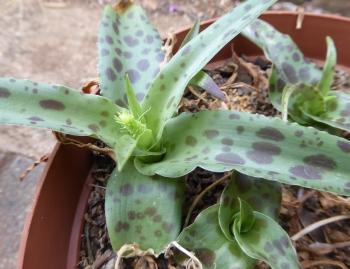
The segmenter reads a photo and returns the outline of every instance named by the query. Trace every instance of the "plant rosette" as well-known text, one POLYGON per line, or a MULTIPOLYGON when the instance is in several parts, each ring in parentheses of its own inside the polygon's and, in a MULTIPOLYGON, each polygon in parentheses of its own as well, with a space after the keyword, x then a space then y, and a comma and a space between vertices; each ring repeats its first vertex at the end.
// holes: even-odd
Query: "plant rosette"
MULTIPOLYGON (((85 94, 61 85, 53 85, 9 78, 0 78, 0 123, 24 125, 51 129, 57 132, 77 136, 87 136, 101 140, 107 145, 108 149, 96 149, 106 152, 115 159, 117 165, 107 182, 105 209, 108 232, 114 250, 118 252, 117 268, 121 257, 136 255, 158 255, 166 250, 169 245, 175 245, 189 257, 182 262, 201 268, 251 268, 257 260, 265 261, 273 268, 299 268, 296 252, 288 236, 276 221, 276 213, 280 203, 280 183, 302 186, 349 196, 350 192, 349 165, 350 142, 342 138, 312 127, 307 127, 281 119, 235 111, 215 110, 178 114, 177 107, 187 86, 194 84, 218 98, 226 98, 213 80, 202 69, 224 46, 243 30, 256 25, 252 24, 260 14, 272 5, 277 0, 248 0, 199 33, 199 23, 195 24, 184 40, 178 52, 173 57, 163 46, 160 36, 147 19, 141 7, 128 1, 122 1, 116 5, 106 7, 103 13, 98 38, 98 67, 101 96, 85 94), (203 211, 191 225, 181 230, 182 205, 184 200, 183 177, 197 167, 213 172, 237 171, 223 193, 219 203, 203 211), (241 193, 237 185, 239 181, 249 182, 249 188, 241 193), (304 139, 308 140, 308 147, 297 150, 304 139)), ((322 112, 315 110, 320 103, 300 106, 299 98, 308 98, 303 95, 291 100, 297 109, 288 111, 291 115, 304 113, 308 118, 319 117, 334 100, 327 88, 332 77, 330 71, 334 65, 334 53, 331 48, 324 74, 319 81, 307 84, 322 98, 322 112)), ((276 68, 271 77, 271 86, 275 78, 284 74, 277 71, 280 64, 270 57, 276 68)), ((282 76, 284 83, 292 88, 295 83, 282 76)), ((282 63, 282 71, 291 70, 286 64, 282 63)), ((265 43, 269 35, 260 35, 265 43)))

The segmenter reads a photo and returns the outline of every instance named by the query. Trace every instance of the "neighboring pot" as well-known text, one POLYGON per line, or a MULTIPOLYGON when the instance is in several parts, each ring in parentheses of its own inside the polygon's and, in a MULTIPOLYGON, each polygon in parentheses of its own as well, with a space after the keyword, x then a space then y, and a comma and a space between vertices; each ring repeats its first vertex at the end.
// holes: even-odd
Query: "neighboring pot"
MULTIPOLYGON (((90 172, 93 164, 92 155, 89 151, 69 145, 57 144, 52 153, 35 195, 31 211, 28 215, 26 224, 24 228, 18 261, 18 269, 74 269, 79 261, 80 242, 84 216, 88 198, 91 191, 90 183, 93 181, 90 172)), ((334 40, 338 50, 338 62, 340 67, 350 70, 350 51, 348 47, 350 43, 350 19, 332 15, 304 14, 302 29, 296 30, 297 13, 287 12, 267 12, 261 17, 279 30, 288 34, 295 40, 307 57, 317 61, 323 61, 326 54, 326 36, 331 36, 334 40)), ((261 55, 262 51, 242 37, 238 37, 233 42, 235 51, 239 55, 261 55)), ((210 65, 216 65, 231 57, 231 44, 228 44, 213 60, 210 65)), ((188 29, 177 33, 178 45, 184 37, 188 29)), ((208 26, 213 20, 203 23, 203 27, 208 26)))

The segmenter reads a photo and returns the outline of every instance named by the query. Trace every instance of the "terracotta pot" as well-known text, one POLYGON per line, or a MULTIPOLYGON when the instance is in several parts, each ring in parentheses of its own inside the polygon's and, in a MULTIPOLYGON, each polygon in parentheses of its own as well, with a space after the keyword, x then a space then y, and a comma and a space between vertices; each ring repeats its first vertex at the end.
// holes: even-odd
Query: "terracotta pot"
MULTIPOLYGON (((91 190, 89 184, 92 180, 89 174, 92 166, 92 156, 88 151, 71 146, 57 144, 48 163, 36 193, 32 208, 26 223, 21 244, 18 265, 18 269, 74 269, 79 261, 80 240, 83 223, 83 218, 89 194, 91 190)), ((325 37, 330 35, 335 41, 339 55, 339 64, 345 68, 350 68, 350 51, 348 47, 350 43, 350 19, 335 16, 323 15, 305 14, 302 29, 296 30, 297 14, 288 12, 268 12, 261 17, 271 23, 280 30, 290 35, 298 44, 307 57, 321 62, 325 57, 326 51, 325 37)), ((237 37, 234 42, 235 51, 239 54, 252 55, 262 54, 260 50, 242 37, 237 37)), ((230 45, 228 45, 213 59, 212 65, 231 57, 230 45)), ((177 36, 179 42, 183 39, 188 29, 179 32, 177 36)), ((203 24, 203 28, 213 22, 209 21, 203 24)))

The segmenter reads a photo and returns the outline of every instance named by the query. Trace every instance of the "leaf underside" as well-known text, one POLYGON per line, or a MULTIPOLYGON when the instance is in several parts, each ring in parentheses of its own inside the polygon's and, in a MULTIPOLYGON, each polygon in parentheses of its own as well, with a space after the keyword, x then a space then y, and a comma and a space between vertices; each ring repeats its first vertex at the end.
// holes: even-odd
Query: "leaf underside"
POLYGON ((183 180, 171 180, 156 176, 151 177, 140 174, 134 167, 132 162, 127 162, 122 172, 118 172, 115 168, 107 184, 105 207, 107 226, 113 249, 118 250, 125 244, 130 244, 137 243, 142 250, 153 249, 158 255, 172 241, 174 241, 180 232, 183 197, 183 180))
POLYGON ((142 173, 151 175, 158 174, 167 177, 178 177, 186 174, 198 167, 215 172, 229 171, 235 169, 242 173, 255 177, 263 178, 293 185, 303 186, 350 196, 350 168, 348 164, 350 151, 350 143, 346 140, 329 134, 310 127, 303 127, 294 123, 286 123, 277 118, 273 118, 241 112, 223 111, 203 111, 195 114, 184 113, 168 122, 164 131, 163 142, 167 150, 166 154, 161 162, 150 164, 143 163, 139 160, 135 160, 136 167, 142 173))

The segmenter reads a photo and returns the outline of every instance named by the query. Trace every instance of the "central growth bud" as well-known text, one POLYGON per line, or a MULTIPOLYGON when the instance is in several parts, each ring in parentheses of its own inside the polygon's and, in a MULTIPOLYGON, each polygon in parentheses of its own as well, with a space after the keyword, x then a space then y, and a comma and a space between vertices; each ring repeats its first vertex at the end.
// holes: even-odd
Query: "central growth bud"
POLYGON ((147 128, 146 124, 142 123, 141 119, 135 119, 135 117, 128 111, 125 111, 118 113, 115 117, 116 122, 120 124, 132 137, 136 139, 141 135, 147 130, 147 128))

